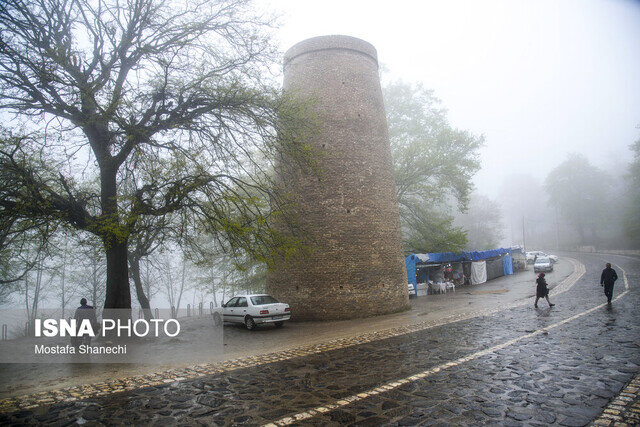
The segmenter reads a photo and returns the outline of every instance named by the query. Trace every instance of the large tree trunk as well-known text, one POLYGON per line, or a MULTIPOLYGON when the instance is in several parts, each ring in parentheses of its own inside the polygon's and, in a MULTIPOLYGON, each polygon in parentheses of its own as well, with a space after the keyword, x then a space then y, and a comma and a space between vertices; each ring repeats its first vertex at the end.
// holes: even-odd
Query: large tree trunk
POLYGON ((106 293, 104 307, 106 309, 131 309, 131 298, 130 287, 128 279, 127 241, 121 242, 112 240, 111 243, 105 243, 106 256, 107 260, 107 272, 106 293))
POLYGON ((101 198, 102 216, 106 219, 106 223, 103 227, 107 230, 102 238, 107 260, 107 271, 106 292, 104 309, 131 309, 131 296, 128 278, 128 237, 120 222, 118 208, 116 174, 117 170, 106 165, 101 165, 101 198))
POLYGON ((128 260, 129 258, 129 264, 130 272, 134 282, 137 298, 143 311, 145 319, 149 320, 152 319, 152 315, 150 307, 150 303, 145 293, 140 274, 140 258, 133 254, 129 253, 128 260))

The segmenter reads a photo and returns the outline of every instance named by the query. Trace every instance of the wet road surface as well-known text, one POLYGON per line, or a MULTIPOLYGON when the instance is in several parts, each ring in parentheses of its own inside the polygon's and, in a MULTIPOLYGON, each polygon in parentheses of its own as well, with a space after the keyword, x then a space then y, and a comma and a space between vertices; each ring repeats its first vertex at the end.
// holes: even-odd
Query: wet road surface
MULTIPOLYGON (((238 324, 228 324, 224 329, 224 345, 221 354, 219 347, 202 358, 202 363, 213 364, 255 356, 260 357, 268 353, 294 350, 296 357, 300 355, 295 349, 346 339, 352 345, 351 337, 358 337, 361 342, 363 335, 374 334, 373 340, 381 338, 379 332, 409 325, 440 324, 477 316, 478 314, 531 300, 535 293, 535 274, 530 266, 529 270, 510 276, 504 276, 480 285, 458 287, 457 291, 411 299, 411 311, 364 319, 318 322, 287 322, 285 327, 278 329, 268 325, 250 332, 238 324)), ((131 381, 134 377, 154 375, 162 371, 162 381, 175 377, 186 377, 183 373, 170 373, 192 365, 186 363, 162 364, 86 364, 80 363, 58 364, 0 364, 0 399, 21 397, 21 409, 39 402, 52 403, 49 398, 53 397, 59 402, 61 395, 47 396, 47 392, 66 389, 66 395, 95 395, 85 386, 106 383, 111 385, 96 387, 100 391, 121 391, 132 384, 136 387, 155 385, 153 380, 149 382, 131 381), (115 379, 123 380, 118 384, 112 385, 115 379)), ((552 288, 572 274, 578 262, 562 258, 551 273, 547 274, 547 280, 552 288)), ((0 400, 0 412, 7 412, 2 400, 0 400)))
POLYGON ((573 255, 586 265, 586 272, 570 290, 551 299, 558 305, 548 309, 544 301, 536 311, 530 304, 490 314, 352 346, 168 384, 71 402, 51 405, 0 415, 0 423, 72 422, 109 424, 138 423, 163 425, 180 424, 288 424, 429 425, 433 424, 586 425, 596 419, 610 402, 640 371, 640 295, 637 284, 640 273, 640 260, 621 256, 607 256, 622 277, 616 284, 613 307, 607 307, 598 279, 605 261, 600 255, 573 255), (622 268, 626 273, 630 289, 625 295, 622 268))

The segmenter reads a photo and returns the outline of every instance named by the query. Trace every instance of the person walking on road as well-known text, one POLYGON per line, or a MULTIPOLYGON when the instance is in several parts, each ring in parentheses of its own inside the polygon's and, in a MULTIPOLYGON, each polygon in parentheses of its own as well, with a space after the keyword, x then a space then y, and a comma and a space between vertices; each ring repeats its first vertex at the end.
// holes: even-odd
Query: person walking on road
POLYGON ((600 284, 604 287, 604 292, 607 298, 608 304, 611 304, 613 293, 614 283, 618 278, 617 274, 615 270, 611 268, 611 263, 606 263, 606 268, 602 271, 600 284))
POLYGON ((551 308, 556 304, 551 303, 549 299, 549 291, 545 277, 545 273, 540 273, 536 281, 537 285, 536 294, 536 299, 534 305, 535 308, 538 308, 538 302, 540 298, 545 298, 551 308))

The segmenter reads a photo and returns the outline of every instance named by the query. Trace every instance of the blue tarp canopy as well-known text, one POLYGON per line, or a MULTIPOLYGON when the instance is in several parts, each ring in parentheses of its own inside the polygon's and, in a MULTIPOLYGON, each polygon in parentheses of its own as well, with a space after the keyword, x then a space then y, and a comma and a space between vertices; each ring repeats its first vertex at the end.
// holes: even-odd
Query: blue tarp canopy
POLYGON ((504 254, 510 254, 512 250, 511 248, 500 248, 491 250, 454 253, 448 252, 442 253, 415 254, 414 261, 415 263, 415 258, 422 258, 425 254, 428 258, 428 261, 424 262, 419 260, 417 261, 421 263, 445 263, 467 261, 477 261, 497 257, 504 254))
POLYGON ((523 252, 518 246, 513 248, 501 248, 483 251, 478 251, 455 253, 448 252, 444 253, 411 254, 405 258, 405 262, 407 271, 408 282, 413 284, 417 289, 417 281, 416 272, 417 266, 428 266, 431 264, 441 264, 454 262, 473 261, 485 260, 498 257, 504 254, 503 263, 504 275, 513 274, 513 266, 511 253, 523 252))

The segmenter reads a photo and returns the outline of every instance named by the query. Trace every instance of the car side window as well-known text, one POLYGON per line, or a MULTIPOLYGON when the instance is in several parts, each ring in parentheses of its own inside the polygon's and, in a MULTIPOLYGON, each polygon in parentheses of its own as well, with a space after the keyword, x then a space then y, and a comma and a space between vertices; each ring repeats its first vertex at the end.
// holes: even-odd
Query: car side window
POLYGON ((226 307, 235 307, 238 299, 238 297, 234 297, 226 303, 226 307))
POLYGON ((236 307, 248 307, 246 298, 242 297, 240 297, 237 302, 236 307))

